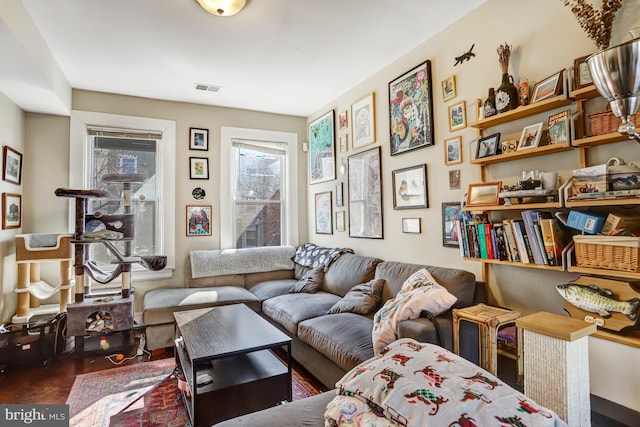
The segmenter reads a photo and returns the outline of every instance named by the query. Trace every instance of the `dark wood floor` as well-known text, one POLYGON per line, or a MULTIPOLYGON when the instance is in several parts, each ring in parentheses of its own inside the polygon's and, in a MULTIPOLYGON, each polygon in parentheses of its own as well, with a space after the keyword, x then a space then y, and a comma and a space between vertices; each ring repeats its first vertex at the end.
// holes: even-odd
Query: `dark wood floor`
MULTIPOLYGON (((136 357, 119 365, 112 364, 105 356, 116 353, 123 353, 128 357, 136 354, 137 343, 130 347, 118 350, 90 354, 80 357, 73 355, 69 347, 53 361, 44 365, 40 363, 29 366, 21 366, 11 365, 5 368, 0 375, 0 403, 19 404, 64 404, 72 387, 76 375, 86 373, 141 363, 149 359, 148 355, 136 357)), ((293 369, 314 387, 322 392, 328 389, 323 385, 298 364, 294 362, 293 369)), ((172 349, 167 349, 163 352, 154 352, 152 360, 174 356, 172 349)))

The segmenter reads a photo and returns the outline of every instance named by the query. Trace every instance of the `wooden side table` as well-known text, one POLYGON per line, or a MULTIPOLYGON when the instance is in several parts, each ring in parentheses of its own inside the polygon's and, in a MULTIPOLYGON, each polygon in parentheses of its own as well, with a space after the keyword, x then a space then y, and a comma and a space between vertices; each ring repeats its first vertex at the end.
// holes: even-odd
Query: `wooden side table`
POLYGON ((596 331, 597 325, 568 317, 544 312, 539 312, 515 320, 518 330, 524 330, 523 341, 525 360, 524 393, 539 404, 553 410, 570 426, 591 426, 591 420, 588 353, 588 335, 596 331))
MULTIPOLYGON (((519 312, 501 308, 489 306, 485 304, 481 303, 475 306, 452 310, 453 316, 453 349, 456 354, 459 354, 459 325, 462 320, 477 324, 479 328, 479 340, 480 366, 497 376, 497 356, 498 352, 497 343, 497 335, 500 327, 511 324, 515 324, 516 319, 522 317, 519 312)), ((516 353, 514 357, 516 361, 518 376, 518 381, 522 381, 523 373, 521 334, 518 330, 516 346, 516 353)))

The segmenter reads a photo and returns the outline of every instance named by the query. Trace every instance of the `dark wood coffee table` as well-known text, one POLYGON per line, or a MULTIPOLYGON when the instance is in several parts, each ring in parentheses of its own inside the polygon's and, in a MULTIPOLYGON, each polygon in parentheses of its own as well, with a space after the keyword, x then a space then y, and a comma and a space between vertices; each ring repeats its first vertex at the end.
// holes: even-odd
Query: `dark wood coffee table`
POLYGON ((209 426, 220 421, 277 405, 284 401, 292 401, 291 356, 291 338, 242 303, 211 308, 175 312, 177 335, 175 357, 183 369, 191 395, 182 392, 186 409, 193 426, 209 426), (269 349, 287 346, 287 359, 285 363, 275 356, 269 349), (212 382, 201 385, 196 380, 204 374, 209 374, 212 382))

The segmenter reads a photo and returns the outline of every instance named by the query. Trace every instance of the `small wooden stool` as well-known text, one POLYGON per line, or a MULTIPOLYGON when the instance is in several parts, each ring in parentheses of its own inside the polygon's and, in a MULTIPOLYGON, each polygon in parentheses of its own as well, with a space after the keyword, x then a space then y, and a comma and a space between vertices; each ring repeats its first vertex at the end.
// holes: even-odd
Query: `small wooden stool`
MULTIPOLYGON (((481 303, 475 306, 452 310, 453 316, 453 347, 454 353, 459 354, 459 323, 463 320, 477 324, 479 329, 479 342, 480 366, 495 375, 497 375, 497 355, 498 353, 497 338, 499 328, 505 325, 514 324, 516 320, 522 316, 519 312, 490 306, 481 303)), ((516 347, 516 355, 510 356, 516 360, 518 380, 521 383, 523 376, 522 349, 522 333, 518 328, 516 347)))

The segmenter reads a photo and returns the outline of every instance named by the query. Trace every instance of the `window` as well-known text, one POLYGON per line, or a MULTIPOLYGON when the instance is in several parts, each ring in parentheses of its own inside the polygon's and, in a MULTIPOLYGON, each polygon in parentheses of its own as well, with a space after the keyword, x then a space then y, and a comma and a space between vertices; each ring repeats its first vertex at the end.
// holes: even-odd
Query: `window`
MULTIPOLYGON (((163 120, 74 111, 71 120, 71 147, 70 164, 83 166, 70 168, 70 189, 98 189, 107 191, 108 197, 99 199, 88 199, 88 209, 90 213, 101 212, 106 214, 123 213, 122 184, 104 182, 102 178, 107 174, 120 173, 136 173, 145 176, 144 182, 131 184, 131 209, 134 218, 135 234, 132 251, 133 255, 167 255, 167 268, 161 271, 152 272, 137 264, 133 264, 134 280, 146 280, 170 277, 171 271, 175 266, 174 198, 175 178, 173 161, 175 157, 175 122, 163 120)), ((114 257, 101 245, 95 244, 90 246, 92 252, 91 256, 105 271, 113 267, 111 261, 114 257)), ((75 230, 75 208, 70 208, 70 230, 75 230)), ((120 242, 117 246, 122 253, 124 248, 120 242)), ((85 228, 90 229, 90 224, 85 228)))
POLYGON ((221 193, 220 199, 230 201, 220 205, 221 248, 236 248, 296 244, 298 236, 297 201, 297 190, 296 186, 297 166, 295 160, 297 144, 297 135, 291 133, 222 127, 221 132, 221 161, 220 165, 221 193))
POLYGON ((286 224, 282 217, 286 191, 284 176, 284 168, 286 156, 286 144, 266 143, 261 143, 254 141, 233 140, 233 159, 232 170, 233 184, 232 215, 234 227, 233 239, 237 248, 281 245, 286 224))

